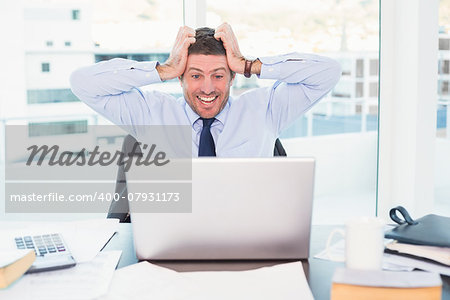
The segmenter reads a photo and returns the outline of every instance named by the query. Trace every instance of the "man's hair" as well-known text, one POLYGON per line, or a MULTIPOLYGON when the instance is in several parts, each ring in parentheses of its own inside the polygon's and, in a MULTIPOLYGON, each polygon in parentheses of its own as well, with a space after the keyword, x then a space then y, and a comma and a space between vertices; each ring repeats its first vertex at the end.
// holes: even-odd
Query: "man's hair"
POLYGON ((226 55, 226 51, 221 40, 216 40, 214 36, 215 30, 211 28, 203 27, 196 29, 196 33, 195 37, 196 39, 195 43, 191 44, 188 49, 188 55, 194 54, 213 55, 226 55))

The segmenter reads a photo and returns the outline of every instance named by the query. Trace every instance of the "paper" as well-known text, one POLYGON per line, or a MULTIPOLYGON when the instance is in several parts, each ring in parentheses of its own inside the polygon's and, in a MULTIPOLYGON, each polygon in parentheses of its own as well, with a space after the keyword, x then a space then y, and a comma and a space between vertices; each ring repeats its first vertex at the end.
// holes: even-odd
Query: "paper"
POLYGON ((147 262, 142 262, 119 269, 115 271, 108 293, 98 300, 149 299, 168 300, 189 299, 188 295, 192 295, 193 289, 187 280, 179 273, 168 269, 153 265, 147 262))
POLYGON ((385 253, 384 256, 384 260, 392 264, 401 265, 407 267, 415 268, 431 272, 435 272, 443 275, 450 276, 450 267, 433 263, 427 262, 419 259, 415 259, 398 255, 389 254, 385 253))
POLYGON ((31 274, 26 274, 8 288, 4 290, 0 290, 0 299, 37 300, 74 300, 95 299, 107 293, 116 266, 121 255, 121 251, 106 251, 100 253, 90 262, 81 263, 72 268, 31 274))
POLYGON ((185 277, 191 279, 197 289, 196 290, 194 299, 224 299, 313 299, 313 296, 306 280, 301 262, 295 262, 267 267, 254 270, 233 272, 194 272, 186 273, 185 277))
POLYGON ((450 248, 446 247, 441 247, 421 245, 417 245, 402 243, 394 241, 386 245, 386 248, 392 250, 402 253, 410 254, 416 256, 430 259, 443 264, 450 266, 450 248))
POLYGON ((119 219, 95 219, 93 220, 85 220, 73 222, 67 222, 67 225, 60 230, 74 258, 77 263, 90 261, 96 256, 117 230, 119 219))
POLYGON ((144 262, 117 270, 114 275, 109 293, 100 300, 131 299, 193 299, 198 300, 223 299, 232 300, 247 299, 314 299, 306 280, 301 262, 290 263, 246 271, 184 272, 180 273, 144 262))
POLYGON ((117 219, 94 219, 90 220, 86 220, 66 222, 56 222, 46 223, 36 222, 28 223, 24 222, 20 224, 11 223, 9 227, 6 221, 1 227, 8 228, 15 228, 7 230, 5 229, 0 231, 0 250, 11 250, 16 248, 14 241, 14 236, 35 235, 53 233, 61 233, 63 238, 77 263, 90 261, 94 258, 113 235, 116 232, 119 220, 117 219))

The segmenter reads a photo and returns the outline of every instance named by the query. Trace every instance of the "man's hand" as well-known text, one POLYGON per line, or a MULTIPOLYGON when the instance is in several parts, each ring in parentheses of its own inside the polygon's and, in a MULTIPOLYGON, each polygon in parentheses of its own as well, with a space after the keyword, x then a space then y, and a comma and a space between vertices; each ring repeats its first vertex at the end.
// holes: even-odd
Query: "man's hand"
POLYGON ((185 26, 180 28, 174 45, 171 52, 169 57, 165 63, 157 66, 156 68, 162 81, 169 80, 180 76, 184 73, 188 55, 188 49, 191 44, 195 43, 195 30, 187 26, 185 26))
MULTIPOLYGON (((237 40, 237 39, 231 27, 228 23, 223 23, 216 29, 214 37, 218 40, 222 40, 226 52, 227 62, 230 69, 235 72, 240 74, 244 74, 245 64, 245 57, 241 54, 237 40)), ((261 69, 261 63, 258 59, 252 65, 251 74, 259 74, 261 69)))

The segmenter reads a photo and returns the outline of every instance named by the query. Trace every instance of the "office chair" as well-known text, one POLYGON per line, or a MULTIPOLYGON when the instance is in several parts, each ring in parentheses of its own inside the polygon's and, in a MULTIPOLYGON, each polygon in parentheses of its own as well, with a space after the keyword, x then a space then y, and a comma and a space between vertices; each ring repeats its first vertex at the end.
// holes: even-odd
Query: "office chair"
MULTIPOLYGON (((126 179, 126 176, 123 165, 120 165, 118 169, 115 191, 119 196, 119 200, 111 203, 108 213, 107 218, 115 218, 119 219, 121 223, 130 223, 129 207, 127 193, 128 195, 126 179)), ((122 146, 122 152, 127 156, 143 155, 139 147, 138 146, 136 150, 133 154, 133 150, 135 143, 137 143, 136 139, 132 135, 127 135, 124 139, 122 146)), ((274 151, 274 156, 287 156, 286 152, 279 139, 277 138, 275 142, 274 151)))

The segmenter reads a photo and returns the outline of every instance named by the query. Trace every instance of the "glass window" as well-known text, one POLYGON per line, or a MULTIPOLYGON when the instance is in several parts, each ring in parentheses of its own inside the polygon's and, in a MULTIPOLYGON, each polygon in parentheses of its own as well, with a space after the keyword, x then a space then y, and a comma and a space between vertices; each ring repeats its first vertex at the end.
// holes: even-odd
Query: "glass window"
POLYGON ((437 135, 436 140, 435 167, 435 193, 434 209, 437 214, 450 216, 450 150, 450 100, 449 85, 450 79, 449 75, 450 49, 450 19, 448 13, 450 10, 450 2, 441 0, 439 6, 439 25, 440 29, 439 38, 439 52, 438 59, 439 65, 438 84, 437 118, 436 131, 437 135))
POLYGON ((440 70, 440 74, 450 74, 450 60, 444 59, 442 60, 440 60, 440 64, 441 68, 440 70))
POLYGON ((356 82, 355 89, 355 96, 356 98, 360 98, 364 96, 364 83, 362 82, 356 82))
POLYGON ((439 50, 450 50, 450 39, 448 38, 440 38, 439 41, 439 50))
POLYGON ((449 95, 449 81, 444 80, 440 82, 440 95, 445 96, 445 95, 449 95))
POLYGON ((369 96, 372 97, 377 97, 378 95, 378 83, 376 82, 370 82, 369 87, 369 96))
MULTIPOLYGON (((65 134, 82 132, 84 124, 109 124, 111 123, 79 101, 70 91, 69 80, 71 72, 77 68, 99 61, 116 57, 121 57, 139 60, 156 60, 162 63, 167 59, 177 34, 179 27, 183 25, 183 0, 122 0, 108 1, 107 6, 104 1, 97 0, 87 1, 69 1, 41 0, 39 1, 19 1, 21 4, 5 6, 0 15, 16 14, 7 19, 12 32, 16 32, 19 43, 13 43, 8 53, 10 61, 17 61, 18 68, 8 71, 11 84, 6 85, 2 92, 5 96, 0 98, 0 207, 4 207, 4 179, 2 171, 4 166, 2 156, 5 146, 1 134, 4 130, 4 124, 8 125, 12 123, 29 124, 31 134, 36 136, 46 134, 65 134), (67 51, 53 51, 55 46, 65 48, 67 51), (77 51, 68 51, 76 45, 77 51), (46 129, 41 124, 50 124, 46 129)), ((175 80, 144 88, 153 88, 171 93, 177 97, 183 96, 179 83, 175 80)), ((0 219, 28 220, 33 219, 31 214, 6 215, 0 208, 0 219)), ((96 215, 82 214, 59 216, 52 214, 49 219, 73 219, 88 218, 96 215)), ((34 219, 42 219, 42 215, 35 215, 34 219)))
POLYGON ((80 18, 80 10, 72 10, 72 20, 79 20, 80 18))
POLYGON ((74 121, 47 122, 29 123, 28 128, 28 133, 29 137, 46 136, 59 135, 74 134, 83 133, 87 133, 88 125, 88 120, 76 120, 74 121))
POLYGON ((378 76, 378 68, 379 70, 378 63, 378 59, 371 59, 370 62, 370 76, 378 76))
POLYGON ((79 99, 72 93, 70 89, 35 89, 31 90, 27 90, 27 103, 30 104, 53 103, 72 102, 79 102, 79 99))
POLYGON ((361 59, 357 59, 356 62, 356 76, 357 78, 361 78, 364 77, 364 61, 361 59))
MULTIPOLYGON (((261 56, 274 55, 292 52, 313 52, 334 58, 340 62, 343 76, 337 86, 316 105, 280 135, 289 156, 314 156, 317 160, 317 171, 313 223, 338 223, 353 215, 374 215, 376 204, 376 178, 378 111, 378 101, 373 99, 375 86, 378 82, 379 1, 337 1, 279 0, 275 6, 273 1, 263 0, 257 2, 236 0, 222 1, 208 0, 206 26, 215 27, 224 22, 231 24, 239 42, 240 50, 244 56, 261 56), (370 87, 366 93, 364 88, 368 85, 370 87), (347 210, 350 205, 353 209, 347 210)), ((256 79, 246 86, 238 85, 231 92, 235 95, 255 86, 266 86, 272 83, 256 79)))
POLYGON ((41 71, 44 72, 50 72, 50 63, 42 63, 41 66, 41 71))

